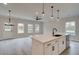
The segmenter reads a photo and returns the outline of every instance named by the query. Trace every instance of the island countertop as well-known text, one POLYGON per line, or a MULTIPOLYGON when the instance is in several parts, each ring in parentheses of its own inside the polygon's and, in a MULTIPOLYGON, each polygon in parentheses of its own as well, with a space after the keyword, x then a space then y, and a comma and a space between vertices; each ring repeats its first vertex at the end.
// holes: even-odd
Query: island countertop
POLYGON ((61 36, 65 36, 66 35, 59 36, 61 37, 57 37, 50 35, 36 35, 31 38, 39 41, 42 43, 45 43, 50 41, 63 37, 61 36))

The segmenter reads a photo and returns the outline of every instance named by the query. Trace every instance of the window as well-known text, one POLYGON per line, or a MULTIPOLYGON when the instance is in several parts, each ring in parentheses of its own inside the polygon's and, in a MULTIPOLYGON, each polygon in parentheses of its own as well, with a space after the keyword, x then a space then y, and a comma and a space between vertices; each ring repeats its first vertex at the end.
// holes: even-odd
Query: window
POLYGON ((39 24, 35 24, 35 33, 39 33, 39 24))
MULTIPOLYGON (((4 27, 4 31, 8 31, 8 32, 12 30, 12 26, 8 26, 6 25, 4 27)), ((7 23, 6 23, 5 24, 9 24, 7 23)))
POLYGON ((66 33, 73 35, 75 35, 75 22, 73 21, 71 22, 66 22, 66 33))
POLYGON ((28 24, 28 33, 33 33, 33 24, 28 24))
POLYGON ((18 33, 24 33, 24 24, 22 23, 18 23, 18 33))
POLYGON ((11 31, 12 27, 11 29, 11 26, 5 26, 5 29, 3 30, 7 31, 11 31))

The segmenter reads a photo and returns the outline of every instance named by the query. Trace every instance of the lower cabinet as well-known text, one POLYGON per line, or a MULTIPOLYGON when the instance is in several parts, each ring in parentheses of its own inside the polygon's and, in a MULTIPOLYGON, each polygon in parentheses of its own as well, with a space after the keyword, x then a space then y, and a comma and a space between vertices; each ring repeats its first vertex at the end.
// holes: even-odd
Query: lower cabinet
POLYGON ((58 55, 58 43, 57 43, 52 46, 53 55, 58 55))
POLYGON ((51 48, 53 47, 50 45, 44 48, 45 51, 44 52, 45 55, 52 55, 53 53, 51 48))
POLYGON ((66 37, 61 37, 63 38, 59 39, 58 43, 59 45, 59 54, 61 54, 66 48, 66 37))
POLYGON ((65 36, 62 36, 62 37, 54 40, 46 43, 42 43, 38 41, 33 39, 32 44, 32 54, 35 55, 57 55, 63 52, 66 48, 66 40, 65 36))
POLYGON ((45 55, 58 55, 58 42, 55 43, 50 45, 46 47, 45 48, 45 55))

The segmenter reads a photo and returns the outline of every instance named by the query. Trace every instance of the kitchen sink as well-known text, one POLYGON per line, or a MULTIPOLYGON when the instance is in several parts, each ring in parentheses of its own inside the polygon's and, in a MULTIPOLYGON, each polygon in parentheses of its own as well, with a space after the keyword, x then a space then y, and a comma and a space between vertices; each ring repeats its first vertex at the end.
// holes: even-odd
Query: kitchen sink
POLYGON ((59 37, 63 35, 60 34, 56 34, 53 36, 59 37))

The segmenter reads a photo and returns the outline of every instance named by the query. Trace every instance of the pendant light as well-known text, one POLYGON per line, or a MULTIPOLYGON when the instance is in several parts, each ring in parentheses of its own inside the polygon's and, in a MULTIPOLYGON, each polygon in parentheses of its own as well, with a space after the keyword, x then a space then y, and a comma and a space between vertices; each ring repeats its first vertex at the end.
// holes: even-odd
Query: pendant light
POLYGON ((50 18, 53 19, 53 4, 51 7, 51 13, 52 13, 50 18))
POLYGON ((43 4, 42 13, 43 17, 45 15, 44 6, 44 2, 43 4))
POLYGON ((14 26, 11 22, 11 10, 8 10, 9 14, 9 19, 8 20, 9 22, 4 25, 8 26, 14 26))
POLYGON ((57 11, 57 20, 58 22, 60 18, 59 15, 59 8, 57 11))
MULTIPOLYGON (((45 5, 43 1, 42 6, 42 16, 45 16, 45 5)), ((53 9, 54 9, 53 5, 51 5, 50 10, 51 8, 51 13, 50 18, 53 19, 54 17, 53 9)), ((57 14, 56 19, 58 22, 60 18, 59 15, 60 10, 58 9, 57 8, 56 12, 57 14)), ((36 19, 39 20, 38 17, 39 19, 38 14, 38 13, 36 13, 36 19)), ((40 18, 41 19, 44 17, 40 18)))

